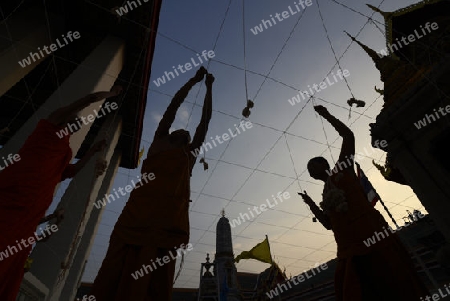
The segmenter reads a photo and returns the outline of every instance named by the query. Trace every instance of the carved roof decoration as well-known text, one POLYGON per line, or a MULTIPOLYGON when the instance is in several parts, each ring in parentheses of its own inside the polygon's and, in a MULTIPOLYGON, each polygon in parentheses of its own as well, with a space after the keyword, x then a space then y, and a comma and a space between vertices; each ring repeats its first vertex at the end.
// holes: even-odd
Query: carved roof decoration
MULTIPOLYGON (((393 18, 398 17, 424 7, 428 5, 433 4, 440 2, 443 2, 443 0, 424 0, 422 1, 397 10, 393 12, 385 12, 376 7, 366 3, 367 6, 376 12, 380 13, 384 17, 385 21, 386 45, 388 50, 389 48, 388 46, 393 44, 393 18)), ((394 58, 398 59, 394 52, 389 54, 394 58)))

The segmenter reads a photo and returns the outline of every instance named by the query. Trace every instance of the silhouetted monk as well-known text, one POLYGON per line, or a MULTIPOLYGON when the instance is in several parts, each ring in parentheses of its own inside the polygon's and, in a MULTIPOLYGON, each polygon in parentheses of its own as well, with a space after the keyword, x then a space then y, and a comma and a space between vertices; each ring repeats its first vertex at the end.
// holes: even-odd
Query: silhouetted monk
POLYGON ((86 156, 74 164, 69 164, 72 158, 72 153, 69 143, 70 133, 61 137, 57 135, 71 124, 72 130, 78 113, 87 106, 104 98, 119 95, 121 87, 116 86, 109 92, 98 92, 87 96, 65 107, 59 109, 50 114, 48 118, 39 121, 34 131, 27 139, 18 153, 20 160, 6 167, 0 174, 0 300, 9 301, 15 301, 24 272, 24 264, 35 240, 34 232, 52 201, 55 188, 60 181, 72 177, 85 166, 89 159, 97 152, 103 149, 105 142, 101 141, 97 143, 87 152, 86 156))
POLYGON ((420 301, 420 297, 425 297, 429 293, 418 277, 408 253, 395 233, 389 230, 389 226, 379 212, 369 202, 357 176, 354 171, 353 162, 355 151, 355 140, 353 132, 344 124, 329 113, 325 107, 315 105, 314 109, 335 128, 343 139, 341 151, 333 173, 326 159, 322 157, 315 157, 308 162, 308 170, 312 178, 324 181, 323 200, 320 204, 321 210, 306 193, 299 193, 310 207, 316 217, 326 229, 333 231, 337 245, 337 265, 335 275, 335 286, 336 300, 341 301, 378 300, 409 300, 420 301), (381 234, 379 240, 374 244, 367 245, 367 239, 373 237, 376 233, 381 234), (351 164, 338 164, 344 161, 351 164))
POLYGON ((91 295, 95 296, 97 301, 120 301, 124 300, 143 301, 170 301, 171 299, 176 260, 169 253, 177 255, 175 249, 187 244, 189 240, 189 221, 190 175, 196 159, 191 152, 202 145, 206 135, 212 112, 212 86, 214 77, 201 67, 194 76, 177 92, 163 116, 156 131, 154 139, 140 173, 154 173, 155 178, 133 191, 115 226, 111 236, 108 251, 93 285, 91 295), (197 128, 192 143, 188 130, 176 130, 169 134, 169 130, 176 116, 176 112, 186 97, 189 91, 196 83, 201 82, 206 73, 206 90, 201 120, 197 128), (136 277, 135 271, 141 270, 145 266, 141 277, 136 277), (167 256, 171 259, 168 263, 161 260, 167 256))

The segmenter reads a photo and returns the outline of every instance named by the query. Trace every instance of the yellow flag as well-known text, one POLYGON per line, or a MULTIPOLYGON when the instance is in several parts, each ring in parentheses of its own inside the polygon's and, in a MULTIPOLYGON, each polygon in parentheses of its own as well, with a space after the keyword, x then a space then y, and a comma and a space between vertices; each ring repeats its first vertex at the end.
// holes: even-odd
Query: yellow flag
POLYGON ((234 259, 237 264, 241 259, 252 259, 259 260, 259 261, 271 264, 272 262, 269 243, 267 236, 266 235, 266 239, 262 242, 258 244, 249 251, 244 251, 234 259))

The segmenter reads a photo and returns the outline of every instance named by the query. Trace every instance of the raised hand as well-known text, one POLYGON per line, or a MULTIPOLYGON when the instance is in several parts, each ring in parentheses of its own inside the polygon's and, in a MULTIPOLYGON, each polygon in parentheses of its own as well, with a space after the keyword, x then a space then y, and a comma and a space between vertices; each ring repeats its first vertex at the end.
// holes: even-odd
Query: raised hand
POLYGON ((123 91, 123 87, 119 85, 116 85, 112 87, 110 91, 112 93, 116 96, 122 93, 123 91))
POLYGON ((314 105, 314 109, 319 115, 324 116, 328 115, 330 114, 327 109, 323 106, 319 105, 315 106, 314 105))
POLYGON ((211 74, 207 74, 206 78, 205 83, 207 86, 209 85, 213 85, 212 84, 215 80, 214 76, 211 74))
POLYGON ((314 201, 309 197, 310 196, 306 194, 308 193, 304 190, 304 193, 298 192, 298 195, 302 196, 303 199, 305 203, 309 204, 310 203, 314 201))
POLYGON ((204 77, 205 74, 207 74, 207 70, 202 66, 197 71, 194 77, 195 81, 198 82, 202 81, 204 77))

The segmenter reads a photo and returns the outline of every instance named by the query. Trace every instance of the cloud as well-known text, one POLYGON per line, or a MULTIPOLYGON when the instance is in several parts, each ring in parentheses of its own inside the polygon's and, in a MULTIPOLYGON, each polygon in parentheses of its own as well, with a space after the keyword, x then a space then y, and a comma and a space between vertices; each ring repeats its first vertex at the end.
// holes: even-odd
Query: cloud
POLYGON ((162 115, 156 112, 151 112, 150 114, 153 121, 158 124, 161 120, 162 119, 162 115))
POLYGON ((188 120, 190 114, 189 111, 185 108, 180 108, 179 116, 179 120, 183 123, 186 123, 188 120))

